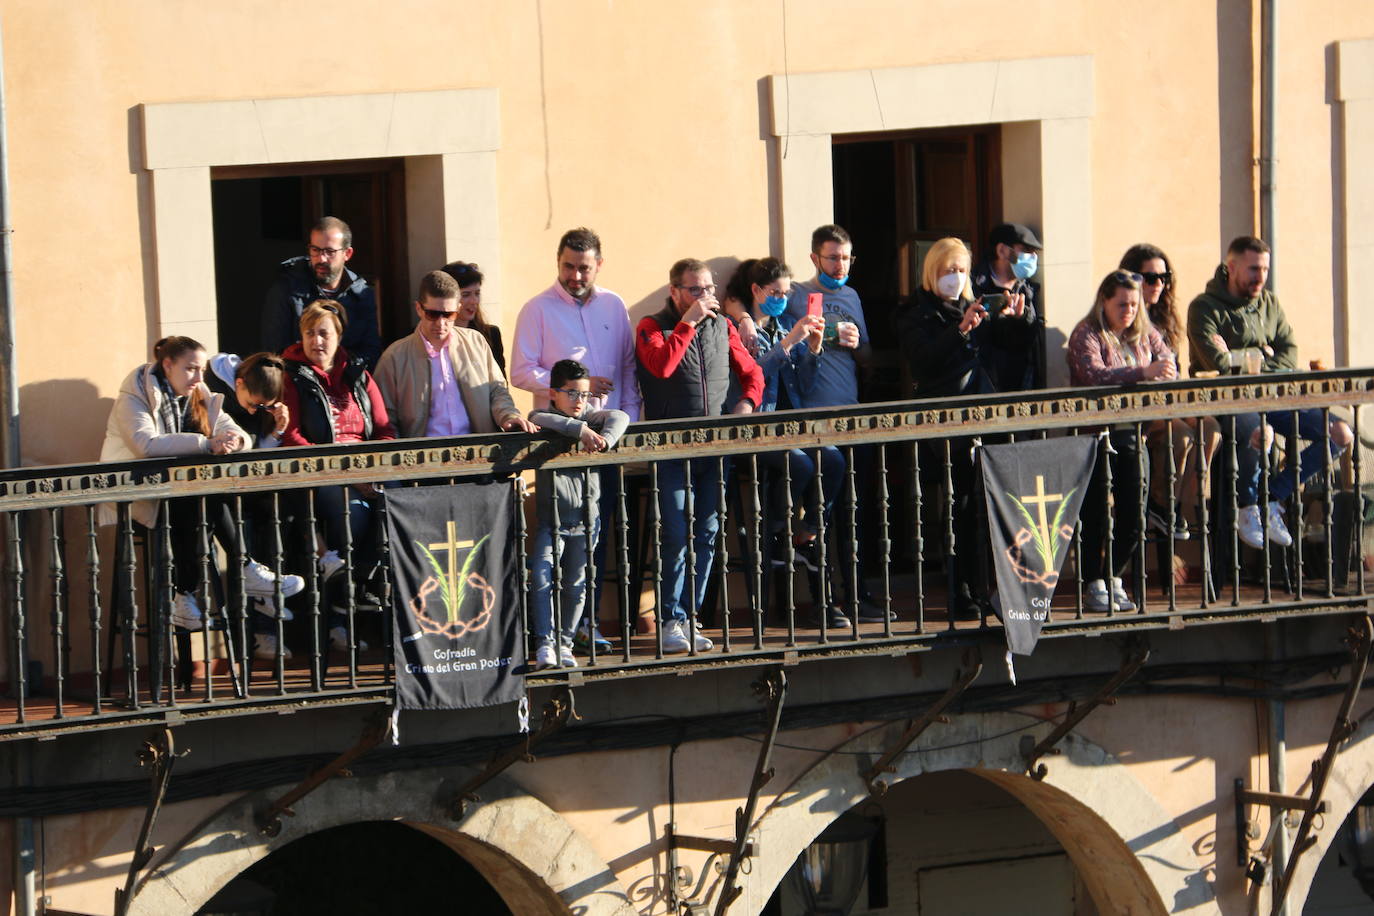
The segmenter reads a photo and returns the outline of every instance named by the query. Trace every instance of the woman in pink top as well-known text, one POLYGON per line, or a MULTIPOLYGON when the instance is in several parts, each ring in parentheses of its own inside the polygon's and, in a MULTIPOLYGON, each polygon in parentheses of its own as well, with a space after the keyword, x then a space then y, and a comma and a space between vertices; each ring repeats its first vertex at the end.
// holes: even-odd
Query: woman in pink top
MULTIPOLYGON (((1135 424, 1122 424, 1109 429, 1110 448, 1104 443, 1105 461, 1099 461, 1083 503, 1079 572, 1085 582, 1085 611, 1131 611, 1136 607, 1122 584, 1121 573, 1138 552, 1143 530, 1141 523, 1141 481, 1148 479, 1148 465, 1135 424), (1110 462, 1114 511, 1110 570, 1106 558, 1107 494, 1105 469, 1110 462)), ((1146 316, 1141 294, 1141 275, 1117 269, 1101 282, 1092 308, 1071 333, 1066 356, 1072 384, 1086 386, 1118 385, 1177 378, 1175 356, 1146 316)))

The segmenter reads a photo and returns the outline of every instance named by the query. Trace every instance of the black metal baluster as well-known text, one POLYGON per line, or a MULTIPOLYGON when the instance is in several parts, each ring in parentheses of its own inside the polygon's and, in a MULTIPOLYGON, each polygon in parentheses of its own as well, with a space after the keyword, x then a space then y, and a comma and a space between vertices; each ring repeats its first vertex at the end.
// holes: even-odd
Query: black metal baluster
MULTIPOLYGON (((1167 481, 1165 492, 1168 502, 1166 521, 1168 529, 1163 535, 1168 546, 1167 557, 1167 568, 1164 572, 1169 613, 1177 612, 1175 571, 1176 555, 1174 536, 1180 521, 1179 514, 1182 509, 1180 500, 1175 498, 1179 481, 1178 469, 1174 451, 1174 428, 1172 419, 1163 420, 1166 433, 1166 459, 1167 481)), ((1141 440, 1141 452, 1143 456, 1145 443, 1141 440)), ((1194 439, 1194 449, 1198 448, 1200 444, 1194 439)), ((1142 548, 1142 572, 1145 567, 1142 548)), ((1140 609, 1143 614, 1145 610, 1143 601, 1140 609)), ((1142 528, 1142 534, 1149 529, 1142 528)))
MULTIPOLYGON (((1337 483, 1333 471, 1330 443, 1331 420, 1329 407, 1322 407, 1323 433, 1322 441, 1323 449, 1324 504, 1325 578, 1325 595, 1329 598, 1334 597, 1334 529, 1333 525, 1335 506, 1334 490, 1337 483)), ((1302 572, 1301 567, 1298 573, 1301 579, 1302 572)))
POLYGON ((622 660, 627 663, 631 660, 631 634, 633 630, 630 603, 633 596, 637 616, 639 592, 642 588, 642 582, 635 582, 633 594, 630 576, 631 565, 630 554, 630 529, 624 464, 616 466, 617 500, 616 504, 618 528, 618 552, 617 575, 620 601, 622 645, 622 660))
POLYGON ((16 702, 16 722, 21 725, 27 721, 26 704, 28 690, 27 665, 26 604, 24 594, 24 572, 21 521, 18 512, 7 512, 10 559, 9 577, 11 590, 12 611, 11 616, 12 623, 11 632, 13 644, 12 664, 14 689, 16 702))
POLYGON ((65 683, 67 672, 67 659, 64 647, 67 638, 66 575, 64 560, 65 547, 61 529, 61 510, 52 507, 49 511, 51 556, 50 560, 53 596, 52 633, 54 642, 55 718, 64 718, 65 683))
POLYGON ((716 550, 714 566, 717 578, 717 605, 719 609, 719 623, 722 635, 721 651, 727 655, 730 651, 730 608, 728 590, 728 570, 729 556, 727 535, 730 519, 727 500, 725 459, 717 456, 717 521, 716 550))
MULTIPOLYGON (((1249 447, 1248 441, 1243 447, 1236 440, 1236 415, 1230 415, 1227 419, 1229 426, 1230 475, 1231 483, 1227 497, 1229 501, 1230 515, 1231 566, 1232 606, 1240 606, 1240 567, 1239 514, 1238 495, 1239 481, 1238 448, 1249 447)), ((1262 517, 1261 522, 1262 530, 1266 527, 1262 517)), ((1261 423, 1261 441, 1263 438, 1263 424, 1261 423)))
POLYGON ((760 488, 758 454, 751 453, 748 458, 750 464, 752 528, 752 574, 754 582, 752 609, 754 636, 754 648, 759 651, 763 648, 766 608, 764 592, 764 561, 772 563, 772 547, 767 540, 760 488))
POLYGON ((100 598, 100 557, 96 505, 86 505, 87 566, 88 570, 88 600, 91 636, 91 667, 93 678, 93 713, 99 716, 103 711, 103 676, 101 656, 102 630, 102 610, 100 598))
MULTIPOLYGON (((1148 588, 1146 571, 1147 553, 1146 534, 1148 530, 1147 512, 1149 487, 1146 446, 1144 431, 1141 423, 1137 421, 1133 428, 1135 439, 1135 463, 1136 511, 1135 566, 1131 580, 1138 613, 1146 613, 1148 588)), ((1172 558, 1172 521, 1173 513, 1172 508, 1169 513, 1171 529, 1165 535, 1170 548, 1169 554, 1172 558)), ((1172 560, 1170 560, 1169 577, 1172 580, 1172 560)), ((1168 498, 1171 505, 1173 501, 1171 489, 1168 498)))
POLYGON ((1195 445, 1195 463, 1198 479, 1196 511, 1199 525, 1202 580, 1200 606, 1206 609, 1216 597, 1211 558, 1211 546, 1212 538, 1209 506, 1211 461, 1203 418, 1198 418, 1195 445))
MULTIPOLYGON (((273 618, 276 640, 274 666, 278 695, 286 694, 285 675, 285 624, 283 612, 286 597, 282 594, 283 558, 284 548, 281 536, 280 511, 280 501, 278 492, 274 491, 270 495, 269 516, 271 537, 270 552, 274 577, 273 618)), ((245 642, 245 670, 251 669, 250 650, 245 642)), ((246 691, 249 678, 245 674, 244 681, 246 691)))
POLYGON ((310 605, 307 612, 310 619, 310 646, 311 688, 316 692, 323 690, 324 677, 322 643, 322 622, 327 619, 322 605, 325 597, 323 591, 326 584, 322 575, 315 509, 316 490, 308 488, 305 492, 305 506, 303 523, 311 545, 309 564, 310 605))
MULTIPOLYGON (((1073 545, 1075 561, 1075 619, 1080 620, 1084 618, 1085 605, 1084 598, 1084 555, 1082 539, 1083 516, 1083 509, 1080 509, 1080 517, 1074 528, 1073 539, 1073 545)), ((1099 447, 1094 459, 1094 465, 1092 473, 1096 474, 1096 462, 1101 459, 1103 437, 1099 436, 1098 441, 1099 447)), ((1081 432, 1077 427, 1069 430, 1069 436, 1078 436, 1081 432)), ((1086 495, 1081 507, 1089 509, 1086 495)))
POLYGON ((520 645, 525 651, 525 659, 529 658, 530 637, 531 633, 529 615, 529 593, 532 581, 528 569, 528 553, 526 547, 526 527, 525 502, 528 492, 524 478, 516 474, 511 481, 511 496, 513 503, 514 533, 516 550, 518 606, 520 633, 520 645))
MULTIPOLYGON (((879 514, 880 524, 878 545, 882 572, 882 608, 884 615, 883 627, 884 637, 892 637, 891 556, 890 525, 889 520, 890 496, 887 478, 886 443, 879 443, 878 448, 878 478, 879 514)), ((817 475, 819 483, 821 465, 821 450, 817 450, 817 475)))
POLYGON ((1104 475, 1104 551, 1105 555, 1104 568, 1104 580, 1107 596, 1107 617, 1113 617, 1118 609, 1113 579, 1115 571, 1114 542, 1115 532, 1114 505, 1114 481, 1112 456, 1117 454, 1109 431, 1103 438, 1105 449, 1103 465, 1104 475))
POLYGON ((944 562, 946 570, 947 604, 947 630, 955 630, 958 616, 958 583, 956 574, 957 550, 955 527, 955 493, 952 470, 952 448, 950 438, 941 439, 942 450, 944 493, 944 521, 945 525, 944 562))
MULTIPOLYGON (((547 494, 540 492, 536 481, 536 503, 548 499, 550 508, 551 538, 550 548, 552 564, 548 608, 549 617, 547 634, 553 641, 556 662, 560 658, 562 633, 560 625, 563 589, 562 562, 564 551, 561 513, 558 501, 556 485, 552 486, 547 494)), ((535 646, 536 653, 540 646, 535 646)))
POLYGON ((923 633, 925 629, 924 624, 925 600, 924 583, 924 531, 922 515, 923 511, 923 495, 921 477, 920 442, 914 439, 911 444, 912 454, 913 526, 913 540, 916 601, 916 633, 923 633))
POLYGON ((597 572, 594 561, 595 541, 592 522, 591 480, 593 469, 585 466, 582 470, 583 494, 583 517, 585 557, 585 578, 582 599, 582 615, 576 626, 585 626, 588 633, 589 666, 595 666, 597 661, 596 635, 599 631, 597 624, 599 613, 599 607, 592 607, 597 592, 595 586, 597 572))
MULTIPOLYGON (((116 505, 118 539, 123 560, 124 586, 123 606, 119 609, 122 616, 120 625, 122 634, 126 695, 132 708, 138 709, 140 705, 138 696, 136 640, 137 626, 137 570, 130 503, 121 502, 116 505)), ((153 610, 156 605, 156 596, 148 595, 150 644, 155 638, 154 631, 160 625, 165 634, 170 634, 171 580, 167 578, 165 613, 159 617, 153 610)), ((159 526, 165 528, 165 506, 159 512, 159 526)), ((165 565, 170 565, 170 547, 164 544, 165 565)), ((152 681, 162 673, 154 671, 150 678, 150 687, 156 692, 152 681)))
POLYGON ((1272 591, 1270 553, 1271 543, 1268 530, 1268 519, 1270 496, 1269 486, 1271 470, 1271 449, 1267 441, 1267 415, 1261 413, 1260 442, 1261 452, 1260 461, 1261 475, 1259 485, 1259 497, 1258 504, 1262 542, 1261 558, 1263 581, 1263 603, 1268 604, 1272 602, 1272 591))
MULTIPOLYGON (((250 645, 249 618, 251 601, 247 593, 247 555, 242 501, 242 497, 236 493, 233 499, 233 510, 232 515, 236 548, 227 565, 229 581, 235 581, 236 576, 239 584, 236 620, 239 644, 243 647, 244 664, 239 668, 240 691, 247 697, 250 689, 252 663, 255 656, 255 647, 250 645)), ((231 638, 230 628, 226 626, 225 639, 231 638)))
POLYGON ((344 653, 346 662, 349 687, 356 688, 357 684, 356 594, 353 575, 354 571, 353 541, 351 519, 352 486, 342 484, 343 521, 342 528, 344 543, 344 566, 340 575, 345 575, 345 628, 346 648, 344 653))
POLYGON ((692 460, 684 460, 684 503, 686 526, 686 556, 685 581, 688 594, 687 608, 688 618, 685 625, 689 656, 696 656, 696 634, 700 609, 697 605, 696 593, 695 506, 694 489, 695 485, 692 460))
MULTIPOLYGON (((211 633, 212 629, 211 600, 213 593, 211 583, 212 567, 210 549, 210 528, 205 497, 197 497, 197 542, 196 546, 199 570, 196 591, 202 614, 202 633, 204 677, 203 701, 210 702, 214 700, 213 651, 211 633)), ((229 635, 226 627, 225 636, 229 635)))
MULTIPOLYGON (((157 702, 157 683, 165 677, 167 704, 174 707, 178 705, 178 692, 182 685, 179 676, 179 668, 190 671, 190 649, 194 636, 189 632, 184 640, 178 637, 172 615, 177 594, 174 557, 171 532, 171 522, 168 504, 164 503, 158 514, 158 534, 162 547, 161 552, 163 572, 162 609, 160 613, 155 610, 156 600, 151 594, 148 598, 148 628, 150 644, 156 638, 160 640, 163 648, 160 656, 149 647, 149 680, 153 701, 157 702), (183 644, 186 648, 185 658, 179 658, 183 644)), ((132 561, 134 555, 131 546, 128 555, 132 561)), ((207 622, 202 611, 201 626, 207 622)), ((129 574, 132 583, 134 574, 132 567, 129 574)))
POLYGON ((379 537, 380 563, 380 587, 382 639, 382 683, 392 685, 394 672, 395 620, 393 603, 394 585, 391 572, 391 550, 389 528, 387 518, 389 510, 384 494, 376 506, 376 523, 379 537))
POLYGON ((1357 594, 1365 595, 1365 569, 1363 557, 1364 499, 1362 491, 1362 451, 1360 435, 1360 420, 1359 405, 1355 405, 1353 410, 1352 471, 1352 497, 1356 522, 1354 553, 1357 579, 1357 594))
MULTIPOLYGON (((1292 414, 1292 428, 1295 434, 1288 438, 1286 444, 1286 454, 1290 456, 1286 470, 1290 470, 1293 480, 1292 503, 1295 508, 1293 523, 1289 527, 1293 543, 1292 585, 1291 590, 1297 600, 1302 601, 1304 596, 1303 571, 1304 561, 1303 554, 1304 500, 1303 502, 1304 488, 1301 480, 1299 438, 1298 413, 1295 409, 1292 414)), ((1285 557, 1285 571, 1289 568, 1285 557)), ((1325 437, 1321 441, 1325 444, 1325 437)))
MULTIPOLYGON (((848 504, 847 523, 848 530, 847 559, 850 569, 850 579, 851 587, 848 599, 850 607, 850 625, 852 637, 857 640, 858 636, 860 601, 863 589, 859 576, 859 540, 857 518, 857 495, 855 483, 854 450, 853 446, 846 446, 845 451, 846 464, 845 491, 848 504)), ((822 571, 827 568, 822 564, 822 571)))
MULTIPOLYGON (((791 486, 791 454, 789 449, 783 453, 783 471, 781 487, 784 509, 783 550, 785 559, 783 586, 784 605, 786 609, 788 637, 786 645, 790 647, 796 645, 795 596, 795 569, 797 554, 795 546, 794 517, 795 509, 791 486)), ((826 622, 826 579, 823 570, 816 580, 819 593, 812 596, 816 616, 819 620, 823 642, 826 622)), ((817 538, 817 547, 822 549, 825 541, 823 520, 817 538)))
POLYGON ((659 466, 658 461, 650 461, 650 504, 652 513, 651 528, 653 535, 655 559, 653 576, 655 599, 655 609, 658 619, 655 623, 656 643, 656 659, 664 658, 663 639, 663 631, 666 620, 672 619, 670 609, 664 608, 663 571, 663 534, 662 511, 660 503, 659 466))

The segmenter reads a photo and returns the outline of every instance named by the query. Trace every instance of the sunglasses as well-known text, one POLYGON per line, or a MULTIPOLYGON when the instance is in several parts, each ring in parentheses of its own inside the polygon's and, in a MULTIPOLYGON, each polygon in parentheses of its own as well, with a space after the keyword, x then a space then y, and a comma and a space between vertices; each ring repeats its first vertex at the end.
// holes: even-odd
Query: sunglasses
POLYGON ((578 389, 557 388, 552 390, 563 394, 575 402, 579 402, 587 400, 593 396, 591 392, 578 389))
POLYGON ((253 413, 255 413, 261 410, 270 410, 274 409, 278 406, 278 402, 269 402, 261 403, 253 402, 248 405, 248 410, 253 413))
POLYGON ((1134 272, 1123 270, 1116 270, 1110 277, 1117 282, 1125 282, 1129 281, 1138 285, 1142 283, 1143 278, 1141 274, 1134 272))
POLYGON ((434 321, 438 321, 445 318, 455 322, 459 314, 458 310, 451 311, 447 311, 432 309, 423 309, 424 313, 427 319, 434 321))
POLYGON ((1157 284, 1167 284, 1170 282, 1172 275, 1170 271, 1158 272, 1144 272, 1140 275, 1144 282, 1152 285, 1157 284))

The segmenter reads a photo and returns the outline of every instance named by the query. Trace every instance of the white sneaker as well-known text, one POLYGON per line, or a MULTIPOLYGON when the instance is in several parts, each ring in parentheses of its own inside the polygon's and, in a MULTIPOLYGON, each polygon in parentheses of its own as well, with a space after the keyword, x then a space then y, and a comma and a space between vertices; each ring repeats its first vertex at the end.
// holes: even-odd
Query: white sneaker
POLYGON ((1086 584, 1084 596, 1084 607, 1085 611, 1102 612, 1107 612, 1110 608, 1108 593, 1104 580, 1095 578, 1086 584))
MULTIPOLYGON (((347 629, 343 626, 335 626, 329 630, 330 642, 330 647, 335 650, 343 652, 347 652, 349 647, 347 629)), ((363 652, 369 650, 369 644, 361 639, 357 639, 357 652, 363 652)))
MULTIPOLYGON (((688 652, 690 644, 687 633, 689 626, 686 622, 673 619, 663 624, 663 648, 665 652, 688 652)), ((713 648, 713 641, 701 634, 699 628, 693 633, 696 652, 708 651, 713 648)))
POLYGON ((1131 611, 1137 609, 1124 588, 1123 581, 1120 577, 1111 577, 1111 584, 1113 596, 1118 611, 1131 611))
POLYGON ((543 670, 551 668, 559 667, 559 662, 558 653, 553 644, 548 642, 543 642, 537 647, 535 658, 535 670, 543 670))
POLYGON ((335 550, 328 550, 318 558, 317 563, 322 584, 343 570, 345 564, 343 560, 335 550))
POLYGON ((189 630, 201 630, 204 626, 204 617, 193 596, 184 592, 178 592, 174 599, 171 610, 171 620, 174 626, 189 630))
POLYGON ((291 621, 295 618, 293 612, 284 605, 275 605, 270 597, 253 597, 251 603, 253 611, 275 620, 279 618, 284 621, 291 621))
MULTIPOLYGON (((275 660, 277 653, 278 644, 276 636, 272 634, 255 634, 254 641, 253 657, 258 660, 275 660)), ((292 652, 282 644, 281 655, 284 660, 292 658, 292 652)))
POLYGON ((574 656, 572 646, 568 645, 560 644, 558 650, 558 659, 561 667, 570 668, 578 667, 578 662, 574 656))
MULTIPOLYGON (((243 571, 244 590, 251 595, 274 595, 278 577, 263 564, 251 559, 244 564, 243 571)), ((280 578, 282 597, 290 597, 300 592, 304 587, 304 580, 299 575, 285 574, 280 578)))
POLYGON ((1282 506, 1278 501, 1272 501, 1268 504, 1267 523, 1270 542, 1282 547, 1288 547, 1292 545, 1293 541, 1292 537, 1286 526, 1282 506))

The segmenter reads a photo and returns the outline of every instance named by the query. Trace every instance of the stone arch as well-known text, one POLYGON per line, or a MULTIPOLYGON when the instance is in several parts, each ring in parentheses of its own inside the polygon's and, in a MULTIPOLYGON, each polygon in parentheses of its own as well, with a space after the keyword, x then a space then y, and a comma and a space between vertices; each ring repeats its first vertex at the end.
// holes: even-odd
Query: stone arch
MULTIPOLYGON (((1310 891, 1318 866, 1329 850, 1340 827, 1366 792, 1374 785, 1374 735, 1374 721, 1367 720, 1360 723, 1358 730, 1340 749, 1323 795, 1328 811, 1322 818, 1323 829, 1311 833, 1317 844, 1304 853, 1295 871, 1289 894, 1290 904, 1305 902, 1310 891)), ((1297 789, 1290 782, 1290 792, 1297 789)), ((1335 715, 1333 710, 1325 715, 1335 715)), ((1294 771, 1290 763, 1290 775, 1294 771)))
MULTIPOLYGON (((1026 718, 1008 712, 959 716, 949 724, 932 727, 912 749, 922 752, 899 757, 890 785, 930 772, 960 768, 994 783, 1024 803, 1055 835, 1081 873, 1103 912, 1146 914, 1218 912, 1212 888, 1202 872, 1197 857, 1172 818, 1124 767, 1100 747, 1073 733, 1060 743, 1061 754, 1045 759, 1050 772, 1042 783, 1024 776, 1019 746, 1021 736, 1046 734, 1051 726, 1044 723, 1026 731, 1026 718)), ((753 861, 751 871, 741 876, 743 913, 760 910, 797 857, 834 818, 870 797, 861 775, 901 733, 906 723, 894 723, 843 746, 846 753, 827 756, 782 791, 756 822, 755 835, 763 854, 753 861)))
POLYGON ((177 843, 165 848, 134 894, 129 916, 151 916, 194 912, 240 872, 289 843, 326 828, 367 821, 399 821, 439 840, 474 866, 516 913, 540 916, 575 913, 581 916, 635 916, 622 884, 588 842, 562 816, 506 780, 495 780, 482 788, 483 799, 460 822, 451 819, 443 802, 453 795, 456 781, 431 772, 394 772, 375 777, 334 779, 326 783, 297 806, 297 816, 283 818, 279 835, 268 838, 258 830, 253 813, 286 787, 243 795, 216 813, 177 843))

